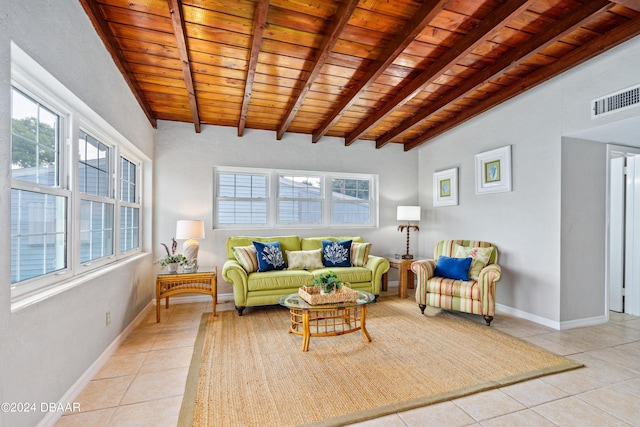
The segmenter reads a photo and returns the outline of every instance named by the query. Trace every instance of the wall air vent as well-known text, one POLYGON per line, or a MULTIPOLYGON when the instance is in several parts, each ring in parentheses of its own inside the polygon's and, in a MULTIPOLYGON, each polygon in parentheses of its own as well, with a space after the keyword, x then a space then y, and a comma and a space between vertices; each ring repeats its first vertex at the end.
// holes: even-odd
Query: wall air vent
POLYGON ((640 84, 632 87, 616 92, 591 101, 591 117, 592 119, 630 108, 640 105, 640 84))

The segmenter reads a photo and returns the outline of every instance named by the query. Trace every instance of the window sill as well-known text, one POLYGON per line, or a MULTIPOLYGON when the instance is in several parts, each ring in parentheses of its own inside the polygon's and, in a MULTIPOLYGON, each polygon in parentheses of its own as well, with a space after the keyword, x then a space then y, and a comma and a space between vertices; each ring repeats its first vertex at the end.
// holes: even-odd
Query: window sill
POLYGON ((31 294, 25 295, 12 299, 11 306, 11 313, 14 313, 43 301, 47 299, 88 282, 96 278, 107 274, 121 267, 125 264, 136 261, 143 257, 148 255, 148 253, 142 252, 106 266, 95 270, 83 275, 74 277, 68 280, 51 286, 31 294))

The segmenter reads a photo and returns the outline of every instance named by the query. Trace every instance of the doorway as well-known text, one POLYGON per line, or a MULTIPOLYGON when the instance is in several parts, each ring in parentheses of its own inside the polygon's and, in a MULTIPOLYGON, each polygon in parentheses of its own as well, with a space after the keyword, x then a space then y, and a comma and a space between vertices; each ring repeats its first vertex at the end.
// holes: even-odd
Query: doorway
POLYGON ((608 310, 635 315, 640 315, 640 149, 629 147, 613 145, 607 145, 608 163, 608 188, 607 269, 608 310))

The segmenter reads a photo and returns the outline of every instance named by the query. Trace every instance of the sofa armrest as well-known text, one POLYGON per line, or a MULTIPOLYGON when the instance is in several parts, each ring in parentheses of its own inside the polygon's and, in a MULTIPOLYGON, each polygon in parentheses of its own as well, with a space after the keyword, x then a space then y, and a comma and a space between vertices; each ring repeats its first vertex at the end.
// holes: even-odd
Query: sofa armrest
POLYGON ((425 260, 420 260, 414 261, 411 265, 411 270, 416 274, 418 279, 418 283, 426 283, 426 281, 434 276, 436 261, 432 259, 427 259, 425 260))
POLYGON ((224 280, 233 286, 235 306, 244 306, 246 303, 246 299, 248 291, 248 275, 245 269, 241 266, 239 262, 235 260, 226 260, 223 266, 222 275, 224 280))
POLYGON ((372 293, 376 295, 380 295, 382 277, 390 268, 389 262, 386 258, 377 256, 369 255, 366 267, 367 268, 372 271, 372 293))

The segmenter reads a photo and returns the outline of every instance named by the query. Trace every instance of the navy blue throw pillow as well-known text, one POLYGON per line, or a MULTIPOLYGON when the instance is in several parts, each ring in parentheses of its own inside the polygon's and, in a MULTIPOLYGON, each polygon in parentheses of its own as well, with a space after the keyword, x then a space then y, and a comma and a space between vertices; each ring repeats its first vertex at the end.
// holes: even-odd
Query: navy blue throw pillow
POLYGON ((350 257, 352 240, 340 241, 331 241, 323 240, 322 242, 323 252, 322 250, 323 258, 323 263, 325 267, 351 267, 351 262, 350 257))
POLYGON ((285 268, 285 264, 281 248, 279 242, 262 242, 252 241, 257 253, 258 265, 258 271, 262 272, 274 270, 281 270, 285 268))
POLYGON ((467 258, 453 258, 444 256, 440 256, 437 260, 434 275, 436 277, 441 277, 458 280, 468 281, 469 279, 468 274, 472 259, 471 257, 467 258))

